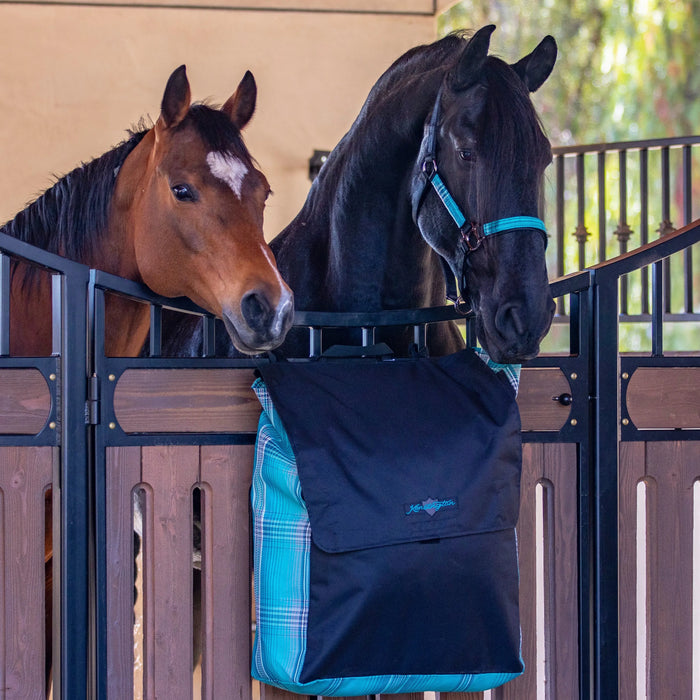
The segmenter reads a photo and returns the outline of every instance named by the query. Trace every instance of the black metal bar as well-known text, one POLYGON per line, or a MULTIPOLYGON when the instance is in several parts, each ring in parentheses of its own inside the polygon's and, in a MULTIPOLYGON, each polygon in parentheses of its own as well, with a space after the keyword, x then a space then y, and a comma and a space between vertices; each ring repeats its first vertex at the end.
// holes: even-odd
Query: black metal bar
POLYGON ((150 307, 149 351, 149 355, 152 357, 159 357, 162 353, 162 307, 153 303, 150 307))
POLYGON ((651 314, 652 318, 651 331, 652 356, 657 357, 663 356, 663 336, 664 286, 663 281, 665 272, 664 265, 664 261, 658 261, 653 263, 652 268, 652 307, 651 314))
MULTIPOLYGON (((556 167, 556 217, 555 221, 556 249, 556 276, 561 278, 564 274, 564 259, 565 243, 564 239, 565 217, 565 157, 562 155, 556 157, 555 161, 556 167)), ((562 297, 557 300, 557 314, 562 315, 566 314, 565 305, 565 299, 562 297)))
POLYGON ((598 254, 600 263, 606 259, 606 221, 607 217, 606 206, 606 152, 600 151, 597 159, 598 165, 598 240, 599 250, 598 254))
MULTIPOLYGON (((649 188, 648 177, 648 150, 645 148, 639 151, 640 183, 640 241, 643 246, 648 242, 649 224, 648 219, 649 215, 648 210, 648 192, 649 188)), ((641 268, 641 314, 649 313, 649 278, 648 267, 641 268)))
POLYGON ((587 400, 584 413, 583 435, 577 442, 578 461, 577 484, 578 495, 577 514, 578 574, 578 622, 579 698, 592 698, 593 671, 596 667, 592 643, 595 626, 592 576, 594 571, 592 530, 593 510, 593 455, 592 451, 593 415, 593 404, 589 398, 594 395, 594 384, 595 370, 592 337, 593 290, 592 285, 592 275, 588 275, 588 284, 585 290, 572 295, 572 326, 570 354, 578 353, 581 371, 566 373, 575 397, 583 392, 587 400))
MULTIPOLYGON (((627 253, 627 243, 631 234, 631 230, 627 222, 627 162, 626 157, 628 153, 624 150, 620 150, 619 155, 619 223, 615 233, 618 239, 620 255, 627 253)), ((620 313, 624 315, 628 314, 628 282, 627 278, 624 274, 620 279, 620 313)))
POLYGON ((8 356, 10 353, 10 301, 11 279, 11 258, 0 251, 0 356, 8 356))
MULTIPOLYGON (((683 200, 683 222, 685 226, 690 223, 692 219, 692 155, 690 145, 683 146, 683 176, 682 180, 683 200)), ((688 247, 683 251, 684 261, 684 309, 685 313, 693 313, 693 255, 692 248, 688 247)))
POLYGON ((593 489, 593 545, 594 559, 593 582, 593 615, 594 697, 598 700, 607 700, 618 697, 618 641, 619 637, 618 618, 618 447, 620 435, 619 400, 618 307, 618 277, 602 267, 595 272, 592 352, 594 372, 592 401, 593 489))
POLYGON ((576 157, 577 204, 578 204, 577 227, 574 234, 578 243, 578 260, 579 270, 583 270, 586 266, 586 257, 585 244, 589 235, 585 225, 585 168, 584 155, 579 153, 576 157))
POLYGON ((53 570, 58 573, 58 581, 54 580, 54 590, 59 598, 57 602, 60 634, 60 652, 54 676, 54 697, 69 700, 93 697, 93 676, 95 660, 92 651, 92 626, 91 603, 94 586, 91 565, 92 528, 91 524, 92 490, 91 470, 88 460, 88 432, 85 420, 85 405, 87 394, 88 370, 86 346, 87 330, 86 310, 89 275, 88 269, 77 265, 70 273, 61 277, 61 399, 61 436, 59 473, 55 475, 60 489, 60 538, 54 537, 54 544, 59 543, 59 563, 53 570))
MULTIPOLYGON (((661 175, 662 197, 662 220, 659 230, 661 236, 668 235, 673 229, 670 212, 670 155, 669 148, 666 147, 661 150, 661 175)), ((671 311, 671 287, 670 260, 665 260, 663 263, 664 272, 663 277, 664 301, 664 309, 667 313, 671 311)))
POLYGON ((700 144, 700 135, 689 136, 618 142, 587 144, 568 146, 561 146, 552 148, 553 155, 556 157, 563 155, 574 155, 624 149, 625 150, 635 150, 644 148, 653 149, 669 148, 674 146, 693 145, 700 144))
POLYGON ((203 316, 201 320, 203 329, 203 344, 202 353, 203 357, 208 357, 216 355, 216 339, 215 335, 216 331, 216 319, 210 316, 203 316))

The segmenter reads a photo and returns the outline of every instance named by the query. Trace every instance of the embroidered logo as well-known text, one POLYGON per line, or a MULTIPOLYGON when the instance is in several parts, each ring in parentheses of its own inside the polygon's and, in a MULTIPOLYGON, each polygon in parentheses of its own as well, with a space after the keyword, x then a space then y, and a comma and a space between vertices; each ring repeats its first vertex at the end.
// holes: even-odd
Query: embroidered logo
POLYGON ((411 515, 416 513, 425 512, 431 517, 440 510, 448 508, 453 508, 457 507, 457 502, 455 498, 441 499, 429 498, 419 503, 406 505, 405 515, 411 515))

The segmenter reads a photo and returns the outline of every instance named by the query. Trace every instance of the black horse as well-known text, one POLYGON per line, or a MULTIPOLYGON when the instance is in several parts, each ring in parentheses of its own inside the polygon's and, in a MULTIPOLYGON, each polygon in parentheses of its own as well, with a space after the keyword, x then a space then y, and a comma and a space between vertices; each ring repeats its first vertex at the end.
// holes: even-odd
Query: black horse
MULTIPOLYGON (((554 306, 549 290, 545 260, 546 236, 543 223, 537 218, 544 172, 551 159, 551 150, 528 94, 538 89, 551 73, 558 51, 554 39, 547 35, 533 52, 512 65, 487 53, 494 26, 489 24, 467 39, 462 32, 411 50, 397 60, 376 82, 355 122, 324 163, 299 214, 270 244, 284 279, 294 291, 296 309, 313 311, 371 311, 432 306, 444 303, 446 291, 458 280, 463 298, 476 314, 476 336, 493 361, 518 362, 534 357, 551 323, 554 306)), ((464 346, 457 329, 441 323, 430 329, 428 346, 433 354, 444 354, 464 346)), ((304 355, 308 345, 303 329, 292 329, 280 350, 285 355, 304 355)), ((400 354, 410 346, 411 331, 395 329, 378 336, 400 354)), ((170 352, 181 350, 188 333, 170 331, 170 352)), ((330 342, 348 342, 349 331, 323 335, 330 342)))

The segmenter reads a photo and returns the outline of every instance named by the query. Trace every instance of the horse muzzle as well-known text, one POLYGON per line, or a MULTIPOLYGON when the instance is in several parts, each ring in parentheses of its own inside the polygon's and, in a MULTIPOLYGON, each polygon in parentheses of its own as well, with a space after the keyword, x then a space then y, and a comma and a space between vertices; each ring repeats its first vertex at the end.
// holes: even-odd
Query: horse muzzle
POLYGON ((255 354, 271 350, 279 346, 284 340, 293 322, 294 314, 293 293, 286 288, 282 288, 276 303, 271 300, 269 295, 261 290, 249 290, 241 299, 239 311, 235 312, 229 308, 224 308, 222 314, 225 327, 236 349, 245 354, 255 354))
POLYGON ((550 329, 554 314, 555 306, 553 299, 548 295, 540 310, 534 310, 525 303, 514 301, 502 303, 491 314, 477 313, 477 338, 494 362, 504 364, 517 364, 535 358, 540 350, 541 341, 550 329))

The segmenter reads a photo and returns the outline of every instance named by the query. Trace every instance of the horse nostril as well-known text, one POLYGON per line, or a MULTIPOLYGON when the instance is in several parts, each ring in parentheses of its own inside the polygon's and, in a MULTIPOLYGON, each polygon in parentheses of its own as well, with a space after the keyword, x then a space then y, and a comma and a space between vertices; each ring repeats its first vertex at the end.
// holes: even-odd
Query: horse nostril
POLYGON ((524 322, 520 305, 512 303, 502 305, 498 310, 495 317, 495 325, 498 331, 503 337, 522 336, 526 333, 526 325, 524 322))
POLYGON ((264 332, 269 326, 274 315, 274 311, 269 302, 266 296, 255 291, 252 291, 245 294, 241 301, 241 312, 248 326, 255 331, 260 332, 264 332))

